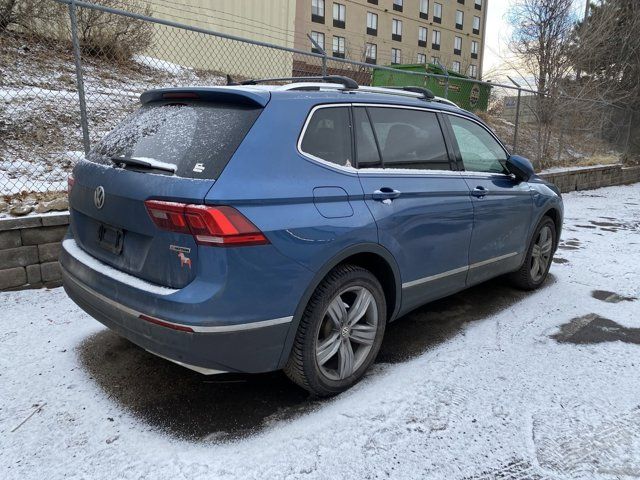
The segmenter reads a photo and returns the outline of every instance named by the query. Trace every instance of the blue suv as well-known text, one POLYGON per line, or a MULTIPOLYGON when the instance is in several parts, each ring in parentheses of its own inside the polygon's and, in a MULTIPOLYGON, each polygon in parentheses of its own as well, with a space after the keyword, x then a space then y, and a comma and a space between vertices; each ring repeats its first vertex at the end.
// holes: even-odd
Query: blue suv
POLYGON ((284 371, 294 382, 318 396, 337 394, 358 381, 376 358, 387 324, 423 304, 500 275, 509 274, 518 287, 534 290, 544 282, 560 235, 564 207, 558 190, 535 175, 529 161, 510 154, 494 134, 476 115, 438 101, 428 90, 363 87, 345 77, 325 77, 279 85, 265 85, 255 81, 235 86, 157 89, 141 95, 142 106, 102 140, 74 170, 69 185, 71 225, 60 258, 66 292, 84 310, 110 328, 150 352, 201 373, 284 371))

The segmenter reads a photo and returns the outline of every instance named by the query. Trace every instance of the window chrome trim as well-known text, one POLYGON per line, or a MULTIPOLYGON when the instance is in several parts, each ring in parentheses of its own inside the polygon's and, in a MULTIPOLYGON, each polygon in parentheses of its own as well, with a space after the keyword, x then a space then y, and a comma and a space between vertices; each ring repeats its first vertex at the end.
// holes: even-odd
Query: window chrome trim
POLYGON ((453 170, 440 170, 416 169, 415 172, 400 172, 404 169, 393 169, 371 168, 371 170, 380 170, 373 172, 366 172, 367 167, 360 169, 350 166, 342 166, 328 161, 315 156, 302 150, 301 144, 309 124, 314 113, 318 110, 324 108, 347 107, 379 107, 418 110, 436 113, 442 112, 442 110, 431 108, 416 107, 403 105, 353 102, 346 103, 340 102, 332 103, 317 105, 312 108, 306 118, 296 144, 297 152, 306 159, 341 172, 353 175, 374 176, 386 175, 395 176, 449 176, 460 177, 461 171, 453 170))
POLYGON ((485 266, 490 264, 510 258, 519 254, 519 252, 512 252, 507 254, 485 260, 437 274, 407 282, 402 284, 403 289, 412 287, 447 277, 453 275, 469 271, 474 268, 485 266))

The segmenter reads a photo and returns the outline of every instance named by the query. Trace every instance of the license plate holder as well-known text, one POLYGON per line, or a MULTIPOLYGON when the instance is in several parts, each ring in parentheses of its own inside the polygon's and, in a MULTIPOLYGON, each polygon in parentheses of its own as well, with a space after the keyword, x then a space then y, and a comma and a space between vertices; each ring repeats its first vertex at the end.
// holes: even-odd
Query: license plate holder
POLYGON ((100 224, 98 231, 98 243, 100 247, 116 255, 120 255, 122 251, 123 245, 124 234, 123 230, 103 224, 100 224))

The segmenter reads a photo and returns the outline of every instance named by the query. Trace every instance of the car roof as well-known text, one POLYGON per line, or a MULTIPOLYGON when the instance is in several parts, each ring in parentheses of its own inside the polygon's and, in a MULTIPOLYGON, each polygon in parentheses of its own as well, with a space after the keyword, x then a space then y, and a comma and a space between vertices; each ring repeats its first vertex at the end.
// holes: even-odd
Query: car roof
POLYGON ((432 100, 426 100, 420 94, 387 88, 371 87, 360 87, 356 89, 345 89, 342 85, 317 82, 300 82, 295 84, 277 85, 262 84, 258 85, 196 86, 174 87, 150 90, 145 92, 140 97, 143 104, 170 98, 181 98, 181 94, 188 98, 190 94, 197 94, 202 100, 209 101, 220 100, 249 105, 264 107, 271 101, 290 100, 298 99, 307 104, 346 103, 371 103, 426 108, 460 114, 479 120, 477 116, 470 112, 460 108, 448 100, 436 97, 432 100))

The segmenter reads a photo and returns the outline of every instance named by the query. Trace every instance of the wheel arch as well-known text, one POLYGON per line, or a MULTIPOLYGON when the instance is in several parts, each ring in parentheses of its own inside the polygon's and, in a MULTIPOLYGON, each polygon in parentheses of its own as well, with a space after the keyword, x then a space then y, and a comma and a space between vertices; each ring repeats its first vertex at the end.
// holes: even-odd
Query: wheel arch
POLYGON ((559 241, 561 232, 562 222, 562 217, 560 212, 555 206, 551 206, 553 207, 548 208, 541 217, 542 220, 545 216, 551 218, 554 223, 555 228, 556 232, 556 245, 559 241))
POLYGON ((387 317, 389 322, 395 319, 400 309, 401 303, 401 278, 399 269, 391 253, 379 244, 366 243, 352 246, 342 251, 324 264, 322 268, 317 271, 309 285, 306 289, 297 306, 281 354, 278 368, 283 368, 289 356, 301 318, 310 298, 318 286, 330 271, 339 265, 348 263, 358 265, 372 272, 381 283, 387 303, 387 317))

